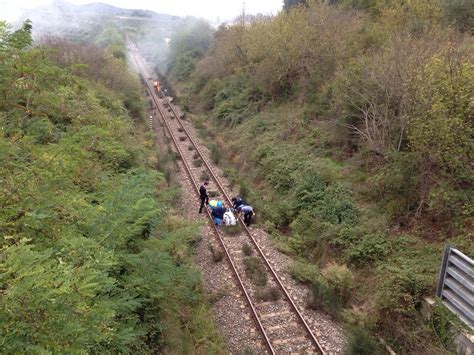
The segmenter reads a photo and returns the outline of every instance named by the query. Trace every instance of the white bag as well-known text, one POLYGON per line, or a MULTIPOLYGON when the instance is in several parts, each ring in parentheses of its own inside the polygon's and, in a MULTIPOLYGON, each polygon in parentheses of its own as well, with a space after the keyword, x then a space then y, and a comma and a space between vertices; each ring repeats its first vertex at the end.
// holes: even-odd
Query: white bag
POLYGON ((228 211, 226 212, 225 212, 223 217, 224 221, 224 224, 227 226, 232 226, 236 225, 237 222, 235 217, 232 211, 228 211))

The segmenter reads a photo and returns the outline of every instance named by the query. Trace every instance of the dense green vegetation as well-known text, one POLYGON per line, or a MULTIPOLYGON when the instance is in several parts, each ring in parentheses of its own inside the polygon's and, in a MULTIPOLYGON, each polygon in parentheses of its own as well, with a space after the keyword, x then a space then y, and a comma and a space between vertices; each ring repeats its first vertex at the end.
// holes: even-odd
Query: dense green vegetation
POLYGON ((217 352, 223 347, 205 302, 199 273, 190 263, 190 245, 197 239, 197 229, 186 224, 174 214, 172 203, 179 191, 169 186, 163 173, 155 170, 156 166, 162 166, 165 153, 157 155, 153 136, 147 132, 143 123, 139 81, 126 69, 123 39, 110 28, 96 40, 105 49, 53 39, 45 40, 41 45, 32 47, 30 21, 13 33, 5 22, 0 22, 0 192, 0 232, 1 236, 0 267, 0 342, 3 353, 152 353, 169 351, 174 353, 217 352))
POLYGON ((474 206, 472 157, 474 153, 473 98, 474 69, 473 54, 473 8, 471 2, 462 0, 349 1, 304 1, 304 6, 297 6, 298 1, 285 1, 286 11, 271 19, 252 20, 218 28, 210 44, 196 42, 194 49, 186 48, 169 72, 182 96, 183 105, 195 113, 194 123, 225 153, 220 160, 228 177, 255 206, 259 219, 283 250, 297 259, 292 271, 295 276, 313 287, 313 298, 307 306, 322 307, 355 328, 349 349, 356 354, 365 344, 376 351, 376 344, 369 335, 381 334, 396 350, 403 352, 430 353, 446 351, 446 345, 440 342, 439 331, 422 320, 418 312, 423 296, 433 294, 443 243, 450 243, 472 256, 474 252, 472 231, 474 206), (186 62, 186 76, 179 69, 186 62))

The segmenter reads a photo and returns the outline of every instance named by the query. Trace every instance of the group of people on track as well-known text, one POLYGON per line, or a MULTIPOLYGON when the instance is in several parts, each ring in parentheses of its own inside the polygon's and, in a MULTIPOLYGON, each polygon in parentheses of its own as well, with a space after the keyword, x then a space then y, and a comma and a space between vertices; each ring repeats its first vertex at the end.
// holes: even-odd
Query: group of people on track
POLYGON ((250 226, 251 220, 255 213, 253 209, 243 198, 239 196, 232 198, 232 206, 227 208, 223 202, 218 200, 209 200, 209 195, 207 191, 208 182, 203 182, 199 188, 200 198, 200 204, 199 213, 201 213, 205 205, 209 209, 215 225, 217 226, 224 225, 229 226, 236 225, 239 218, 242 217, 244 222, 247 226, 250 226), (234 216, 236 212, 238 216, 234 216))

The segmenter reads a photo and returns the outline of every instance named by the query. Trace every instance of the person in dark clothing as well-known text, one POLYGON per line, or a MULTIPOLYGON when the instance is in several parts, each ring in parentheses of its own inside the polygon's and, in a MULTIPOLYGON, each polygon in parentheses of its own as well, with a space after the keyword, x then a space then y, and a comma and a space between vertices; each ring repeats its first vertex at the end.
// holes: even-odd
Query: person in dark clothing
POLYGON ((199 189, 200 197, 200 202, 201 200, 200 206, 199 213, 202 213, 202 208, 203 208, 206 203, 206 206, 209 202, 209 198, 208 193, 206 187, 208 184, 208 182, 204 182, 200 187, 199 189))
POLYGON ((224 217, 224 214, 227 210, 223 205, 222 206, 218 206, 211 209, 211 214, 213 218, 215 225, 219 225, 222 224, 222 221, 224 217))
POLYGON ((235 210, 237 210, 239 214, 239 219, 240 217, 240 215, 243 214, 244 223, 248 226, 250 226, 251 220, 252 218, 255 214, 252 207, 248 205, 241 205, 235 210))
POLYGON ((247 204, 246 203, 242 197, 238 196, 233 198, 232 199, 233 208, 236 209, 240 206, 243 205, 247 204))

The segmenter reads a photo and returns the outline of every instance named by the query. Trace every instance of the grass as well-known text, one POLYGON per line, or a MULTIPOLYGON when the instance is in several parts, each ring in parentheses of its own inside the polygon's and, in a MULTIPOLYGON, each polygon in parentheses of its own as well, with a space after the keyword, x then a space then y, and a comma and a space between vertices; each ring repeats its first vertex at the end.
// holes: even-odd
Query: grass
POLYGON ((361 328, 358 327, 350 329, 350 333, 348 345, 346 355, 359 355, 385 353, 380 350, 380 346, 367 331, 361 328))
POLYGON ((208 191, 209 197, 211 197, 211 198, 219 196, 219 192, 215 190, 210 190, 212 191, 208 191))
POLYGON ((234 236, 240 233, 241 231, 240 225, 236 224, 235 226, 227 226, 223 229, 225 234, 230 236, 234 236))
POLYGON ((290 266, 289 271, 292 276, 297 280, 301 282, 312 284, 318 279, 319 275, 319 271, 316 265, 303 261, 294 261, 290 266))
POLYGON ((200 175, 200 180, 203 181, 209 181, 210 177, 209 172, 207 170, 203 170, 200 175))
POLYGON ((222 152, 216 144, 212 144, 210 150, 210 156, 213 163, 217 165, 221 160, 222 156, 222 152))
POLYGON ((245 256, 251 256, 253 253, 253 249, 248 243, 244 243, 242 246, 242 251, 245 256))
POLYGON ((318 310, 323 310, 327 312, 335 317, 339 317, 341 312, 343 303, 341 297, 331 288, 320 282, 315 282, 312 286, 312 292, 308 300, 307 307, 318 310))
POLYGON ((243 260, 245 268, 245 273, 252 283, 257 286, 265 286, 268 282, 266 271, 264 266, 261 262, 259 258, 255 257, 245 257, 243 260))
POLYGON ((202 160, 198 158, 199 159, 194 159, 193 162, 192 161, 194 167, 201 167, 203 165, 203 161, 202 160))
POLYGON ((221 249, 217 248, 210 244, 209 247, 210 252, 211 250, 212 257, 214 262, 217 263, 221 261, 222 261, 224 254, 221 249))
POLYGON ((241 182, 239 189, 239 193, 242 198, 246 200, 249 198, 250 190, 246 184, 242 183, 241 182))
POLYGON ((222 287, 216 291, 212 292, 208 295, 208 301, 210 304, 214 304, 221 300, 223 297, 229 294, 229 289, 226 287, 222 287))

